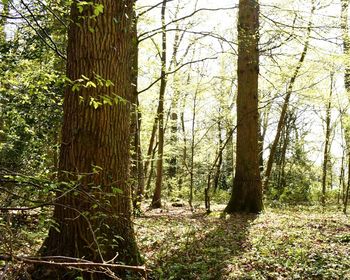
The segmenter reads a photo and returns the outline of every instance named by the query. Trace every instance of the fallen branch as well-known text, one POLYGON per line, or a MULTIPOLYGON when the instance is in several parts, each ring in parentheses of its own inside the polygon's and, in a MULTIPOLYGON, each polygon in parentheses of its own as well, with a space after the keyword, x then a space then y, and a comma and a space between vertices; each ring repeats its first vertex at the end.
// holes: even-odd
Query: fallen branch
POLYGON ((108 268, 113 269, 134 271, 142 273, 143 276, 146 277, 148 271, 152 271, 143 266, 135 266, 119 264, 99 263, 87 261, 82 259, 68 258, 72 262, 59 262, 54 260, 61 259, 68 259, 62 256, 38 257, 28 257, 18 256, 4 255, 0 255, 0 260, 9 262, 14 261, 19 261, 24 263, 33 264, 39 264, 55 266, 63 267, 80 268, 78 269, 85 268, 108 268))

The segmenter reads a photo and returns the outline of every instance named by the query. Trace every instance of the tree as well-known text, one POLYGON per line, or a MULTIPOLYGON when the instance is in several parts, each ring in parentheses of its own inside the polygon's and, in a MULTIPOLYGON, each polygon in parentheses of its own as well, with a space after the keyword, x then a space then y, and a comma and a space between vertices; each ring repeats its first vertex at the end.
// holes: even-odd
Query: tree
POLYGON ((324 151, 323 165, 322 182, 322 189, 321 202, 323 206, 325 206, 326 200, 326 195, 327 177, 327 173, 329 165, 329 156, 331 145, 330 146, 331 130, 331 113, 332 105, 333 83, 333 78, 334 74, 332 72, 330 75, 330 87, 329 98, 326 110, 326 120, 325 118, 326 125, 324 151))
POLYGON ((258 213, 263 209, 262 197, 262 190, 259 166, 259 145, 258 141, 259 127, 258 98, 259 53, 258 48, 259 34, 258 36, 259 22, 259 5, 257 0, 239 0, 238 30, 238 67, 237 71, 238 79, 237 110, 237 127, 236 164, 235 175, 231 197, 229 203, 225 209, 225 213, 242 212, 258 213))
POLYGON ((265 170, 264 179, 264 190, 266 191, 268 187, 271 173, 276 151, 279 143, 282 131, 286 123, 286 118, 291 97, 293 92, 293 88, 300 71, 300 70, 303 65, 307 52, 308 52, 311 34, 312 24, 312 17, 315 10, 315 6, 312 1, 312 5, 311 16, 308 25, 307 30, 307 34, 303 49, 293 74, 290 79, 285 98, 282 108, 278 123, 275 137, 271 146, 270 153, 266 166, 265 170))
MULTIPOLYGON (((343 44, 343 51, 346 60, 345 65, 345 71, 344 78, 345 90, 347 95, 349 99, 350 87, 350 68, 348 62, 350 51, 350 43, 349 32, 348 17, 349 5, 348 1, 342 0, 341 3, 341 25, 343 44)), ((343 201, 344 205, 343 212, 346 213, 350 186, 350 142, 348 134, 350 130, 345 127, 345 141, 347 150, 348 164, 348 181, 346 189, 344 192, 345 196, 343 201)))
POLYGON ((162 4, 161 14, 162 24, 162 41, 161 64, 161 68, 159 98, 159 102, 157 114, 158 114, 158 153, 156 171, 157 169, 156 184, 151 205, 152 208, 159 208, 162 206, 161 201, 161 194, 163 178, 163 163, 164 141, 164 98, 166 87, 166 81, 167 83, 166 74, 166 54, 167 50, 166 33, 165 19, 166 3, 168 1, 164 0, 162 4))
MULTIPOLYGON (((135 241, 131 217, 130 188, 127 182, 129 173, 129 152, 130 108, 134 90, 132 85, 133 47, 135 33, 133 29, 133 0, 115 1, 102 0, 98 2, 86 2, 73 1, 71 9, 71 22, 68 35, 67 60, 67 76, 71 84, 66 87, 64 102, 64 113, 58 177, 62 185, 58 191, 53 216, 55 223, 50 229, 49 234, 40 251, 42 256, 63 256, 79 258, 97 262, 104 262, 117 257, 117 261, 132 264, 139 264, 139 255, 135 241)), ((33 279, 75 279, 76 273, 69 274, 65 269, 38 267, 33 275, 33 279)), ((106 279, 106 275, 96 274, 83 275, 84 279, 106 279)))

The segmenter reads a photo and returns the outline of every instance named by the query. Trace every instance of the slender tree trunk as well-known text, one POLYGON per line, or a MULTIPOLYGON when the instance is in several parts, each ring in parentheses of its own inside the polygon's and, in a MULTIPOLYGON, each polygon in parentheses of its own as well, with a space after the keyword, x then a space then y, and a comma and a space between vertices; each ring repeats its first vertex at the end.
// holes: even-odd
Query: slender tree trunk
POLYGON ((134 16, 135 20, 134 21, 133 29, 135 41, 133 43, 132 71, 133 75, 132 79, 133 93, 133 109, 131 117, 131 127, 132 143, 131 147, 132 153, 132 160, 134 164, 131 172, 131 176, 133 189, 133 202, 134 210, 141 211, 141 203, 144 195, 145 183, 144 169, 141 146, 141 113, 139 110, 138 85, 138 56, 139 48, 138 50, 137 31, 137 19, 135 14, 134 16))
POLYGON ((131 149, 132 149, 132 161, 133 163, 131 171, 131 181, 133 188, 133 202, 134 210, 139 211, 141 210, 141 204, 143 199, 145 186, 145 181, 142 155, 140 134, 141 120, 141 114, 138 110, 139 104, 137 96, 136 103, 134 107, 134 112, 131 122, 134 124, 131 126, 134 131, 132 131, 133 141, 131 149))
POLYGON ((158 106, 156 116, 154 119, 150 140, 147 152, 147 156, 145 161, 144 170, 144 177, 147 178, 149 173, 149 168, 152 161, 154 157, 152 157, 152 154, 154 149, 154 145, 156 137, 158 125, 159 108, 159 104, 158 106))
POLYGON ((213 169, 217 166, 218 159, 219 161, 220 154, 222 154, 226 147, 232 144, 232 136, 235 130, 235 128, 231 129, 227 134, 227 138, 225 142, 222 145, 208 173, 207 184, 204 190, 205 202, 205 206, 206 212, 208 215, 211 211, 210 206, 210 193, 211 181, 212 173, 213 169))
MULTIPOLYGON (((42 256, 65 256, 85 259, 90 261, 103 262, 113 259, 118 254, 116 260, 130 264, 136 264, 140 261, 131 220, 131 193, 128 181, 129 174, 130 122, 130 104, 133 92, 132 83, 132 74, 133 6, 134 0, 116 1, 102 0, 98 3, 103 5, 105 12, 92 20, 93 9, 85 8, 82 12, 78 12, 77 1, 73 1, 71 12, 71 23, 68 36, 67 61, 67 77, 74 82, 84 75, 98 86, 85 87, 81 86, 79 92, 73 91, 73 87, 67 85, 64 101, 64 115, 59 165, 59 179, 63 184, 58 192, 54 212, 55 226, 50 228, 49 234, 40 251, 42 256), (92 106, 91 102, 102 98, 115 99, 115 93, 126 101, 111 105, 92 106), (97 85, 101 77, 114 83, 109 86, 97 85)), ((32 279, 76 279, 76 274, 67 272, 65 268, 55 267, 37 267, 32 279)), ((106 275, 95 273, 83 273, 83 279, 110 279, 106 275)))
POLYGON ((157 142, 152 152, 150 161, 151 161, 149 174, 148 174, 146 186, 146 190, 147 190, 146 194, 146 198, 148 198, 148 192, 151 188, 152 179, 154 176, 154 165, 156 153, 157 152, 158 142, 157 142))
MULTIPOLYGON (((177 134, 178 130, 177 127, 178 115, 175 111, 171 113, 171 138, 170 136, 171 145, 173 148, 172 154, 170 159, 169 162, 169 167, 168 174, 170 179, 176 178, 177 170, 177 156, 176 152, 178 151, 174 150, 177 148, 177 134)), ((173 188, 171 185, 171 189, 173 188)))
POLYGON ((1 0, 2 6, 3 7, 1 12, 0 19, 0 45, 6 42, 6 36, 5 27, 7 20, 7 18, 9 14, 9 0, 1 0))
MULTIPOLYGON (((347 0, 341 0, 341 27, 342 31, 343 47, 343 53, 346 57, 345 56, 346 62, 349 58, 350 54, 350 48, 349 27, 348 21, 349 5, 349 1, 347 0)), ((348 94, 350 93, 350 68, 348 64, 349 63, 345 63, 345 73, 344 77, 345 89, 348 94)))
POLYGON ((343 213, 346 214, 347 212, 347 208, 349 196, 350 184, 350 154, 348 151, 348 178, 345 194, 343 208, 343 213))
POLYGON ((343 150, 341 161, 341 165, 339 179, 338 191, 337 200, 337 204, 340 204, 341 197, 343 201, 345 191, 344 182, 344 163, 345 155, 343 150))
POLYGON ((160 87, 159 98, 158 131, 158 153, 156 171, 157 171, 156 178, 156 184, 152 200, 151 207, 154 208, 162 208, 161 198, 161 194, 163 177, 163 163, 164 141, 164 100, 166 85, 166 48, 167 50, 166 34, 165 15, 167 0, 163 0, 161 12, 162 28, 162 43, 161 66, 161 74, 160 87))
POLYGON ((189 203, 191 210, 193 210, 193 206, 192 204, 193 200, 193 196, 194 176, 194 163, 195 143, 195 127, 197 108, 197 101, 198 87, 195 92, 194 98, 193 101, 193 111, 191 128, 192 132, 191 139, 191 151, 190 172, 190 184, 189 199, 189 203))
MULTIPOLYGON (((349 1, 345 0, 341 0, 341 24, 343 44, 343 53, 345 56, 346 62, 349 58, 350 54, 350 47, 349 28, 348 19, 349 5, 349 1)), ((350 178, 350 138, 348 134, 350 130, 345 127, 344 130, 344 135, 348 157, 348 180, 344 194, 344 205, 343 212, 346 213, 349 194, 350 178)), ((348 96, 350 92, 350 68, 348 63, 345 63, 345 70, 344 79, 345 89, 348 96)))
POLYGON ((217 163, 214 177, 213 188, 214 193, 217 191, 219 183, 220 175, 221 171, 221 167, 223 159, 223 152, 222 147, 223 143, 222 134, 221 128, 222 130, 221 124, 221 120, 219 120, 218 123, 218 133, 219 139, 218 156, 219 158, 217 163))
POLYGON ((324 155, 323 164, 322 185, 322 191, 321 202, 323 206, 325 206, 326 200, 326 196, 327 176, 329 157, 330 139, 331 126, 330 128, 331 116, 332 97, 333 89, 333 73, 331 73, 331 78, 330 83, 331 81, 329 97, 326 113, 326 129, 325 138, 324 155))
POLYGON ((184 108, 185 104, 182 105, 184 105, 180 114, 181 127, 183 136, 183 142, 182 161, 182 168, 181 172, 183 176, 180 176, 179 181, 179 190, 181 190, 183 182, 185 175, 185 170, 189 169, 188 168, 187 163, 187 144, 186 131, 184 117, 184 108))
MULTIPOLYGON (((172 150, 171 157, 169 161, 169 167, 168 174, 170 179, 176 178, 177 172, 177 153, 176 153, 178 137, 177 138, 178 128, 177 126, 178 122, 178 118, 177 107, 179 99, 180 92, 178 88, 176 73, 174 73, 174 96, 173 96, 170 108, 171 134, 170 138, 172 150)), ((172 59, 175 68, 178 66, 176 57, 179 45, 179 35, 176 31, 174 43, 173 49, 174 48, 172 59)), ((169 191, 172 191, 173 187, 171 182, 169 187, 169 191)))
MULTIPOLYGON (((7 22, 7 18, 9 14, 9 0, 1 0, 1 1, 3 8, 0 15, 0 46, 2 49, 2 46, 6 44, 6 36, 5 27, 7 22)), ((2 108, 0 111, 0 131, 4 131, 4 122, 2 108)), ((0 135, 0 140, 1 142, 5 141, 6 137, 5 133, 1 132, 0 135)), ((0 81, 0 87, 8 88, 9 86, 8 84, 2 81, 0 81)))
POLYGON ((308 24, 306 41, 305 42, 304 47, 299 60, 297 64, 296 68, 289 82, 288 88, 286 94, 286 95, 279 120, 275 137, 270 150, 270 154, 268 160, 265 170, 264 181, 263 187, 265 192, 267 190, 273 165, 274 157, 281 135, 282 129, 285 125, 285 121, 289 105, 289 102, 292 94, 294 85, 299 73, 304 61, 309 48, 309 44, 311 31, 312 19, 312 15, 314 14, 315 8, 314 3, 312 6, 311 16, 310 20, 308 24))
POLYGON ((226 213, 241 212, 258 213, 263 209, 261 180, 259 168, 259 130, 258 93, 259 53, 258 49, 259 33, 259 5, 257 0, 239 0, 238 30, 238 68, 237 72, 238 76, 237 113, 237 126, 236 169, 232 192, 230 200, 225 210, 226 213))
POLYGON ((261 175, 263 175, 264 169, 264 145, 265 137, 267 132, 268 126, 269 117, 271 109, 272 103, 273 102, 269 102, 265 108, 263 112, 264 113, 259 114, 260 118, 259 117, 260 122, 259 131, 259 138, 260 152, 259 159, 260 169, 261 175))
MULTIPOLYGON (((235 162, 234 158, 234 148, 233 137, 231 136, 229 141, 227 144, 227 146, 225 154, 225 160, 226 166, 225 170, 226 178, 230 178, 229 180, 227 179, 226 179, 225 183, 226 182, 225 188, 226 190, 228 186, 232 186, 234 175, 234 166, 235 162)), ((230 125, 226 127, 226 135, 230 135, 233 126, 232 122, 230 125)))
POLYGON ((282 148, 281 149, 279 165, 279 174, 277 186, 281 192, 283 191, 285 183, 285 174, 286 158, 286 154, 289 142, 289 137, 291 124, 290 124, 292 116, 291 114, 288 118, 290 120, 288 121, 287 122, 287 126, 286 124, 285 130, 282 148))

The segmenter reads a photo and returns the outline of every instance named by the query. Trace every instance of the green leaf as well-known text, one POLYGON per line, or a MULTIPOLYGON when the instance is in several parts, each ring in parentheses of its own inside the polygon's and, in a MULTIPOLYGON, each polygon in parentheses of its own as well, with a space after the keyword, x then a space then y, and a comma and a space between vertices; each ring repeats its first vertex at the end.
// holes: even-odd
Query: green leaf
POLYGON ((103 13, 104 7, 102 4, 96 4, 94 10, 94 15, 97 16, 102 13, 103 13))
POLYGON ((123 194, 123 191, 120 189, 116 187, 112 187, 112 192, 115 194, 123 194))
POLYGON ((86 87, 92 87, 96 88, 96 84, 94 82, 90 81, 88 81, 85 86, 86 87))
POLYGON ((114 86, 114 83, 110 80, 106 80, 106 84, 105 82, 106 87, 113 86, 114 86))
POLYGON ((80 87, 80 84, 77 83, 72 86, 72 91, 74 92, 75 91, 79 91, 80 87))

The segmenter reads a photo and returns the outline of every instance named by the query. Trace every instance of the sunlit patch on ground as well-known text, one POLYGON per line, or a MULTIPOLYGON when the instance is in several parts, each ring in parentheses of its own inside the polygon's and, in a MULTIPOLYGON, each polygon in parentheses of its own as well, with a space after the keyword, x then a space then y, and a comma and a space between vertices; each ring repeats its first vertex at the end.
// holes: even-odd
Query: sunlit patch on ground
POLYGON ((275 209, 268 209, 260 215, 236 215, 220 217, 220 210, 224 208, 220 206, 209 216, 204 215, 204 211, 200 210, 192 214, 188 208, 169 208, 165 210, 156 210, 148 211, 141 217, 136 220, 136 230, 140 248, 147 264, 154 271, 149 275, 153 279, 350 279, 350 225, 349 218, 335 211, 327 211, 320 214, 320 209, 297 208, 275 209))

